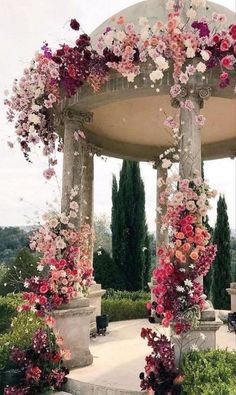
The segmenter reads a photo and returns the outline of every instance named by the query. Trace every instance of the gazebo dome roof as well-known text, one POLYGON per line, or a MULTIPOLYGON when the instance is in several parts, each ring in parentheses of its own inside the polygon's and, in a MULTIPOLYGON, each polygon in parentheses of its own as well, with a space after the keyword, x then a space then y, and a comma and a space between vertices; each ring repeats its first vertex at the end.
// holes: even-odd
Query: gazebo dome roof
MULTIPOLYGON (((126 23, 132 22, 137 28, 139 25, 139 17, 145 17, 149 20, 149 24, 152 26, 157 20, 166 21, 167 17, 166 6, 167 0, 145 0, 124 9, 113 16, 117 19, 120 16, 124 16, 126 23)), ((231 23, 235 23, 236 18, 235 13, 227 8, 209 1, 207 3, 208 10, 205 10, 201 8, 198 12, 198 16, 210 15, 214 12, 226 15, 227 19, 226 25, 230 25, 231 23)), ((110 17, 94 30, 94 31, 91 35, 92 40, 95 41, 98 36, 103 33, 107 26, 113 24, 110 17)))
MULTIPOLYGON (((149 77, 152 65, 147 63, 142 69, 141 73, 136 77, 134 83, 127 82, 127 78, 115 72, 110 72, 108 82, 102 86, 99 92, 94 93, 88 85, 84 85, 71 99, 66 99, 61 107, 66 107, 76 111, 89 111, 93 113, 93 122, 86 125, 88 142, 100 148, 101 154, 117 157, 149 161, 154 159, 166 148, 170 146, 169 132, 163 127, 163 115, 158 111, 163 108, 168 115, 174 114, 170 99, 170 87, 173 83, 172 72, 170 68, 161 82, 159 94, 151 85, 149 77)), ((202 141, 202 153, 203 159, 214 159, 226 157, 234 157, 236 152, 236 114, 235 95, 232 86, 221 90, 218 86, 220 69, 216 72, 209 72, 206 80, 199 79, 200 85, 209 87, 211 94, 211 99, 205 102, 202 114, 206 116, 207 122, 201 131, 202 141)), ((138 3, 121 11, 115 15, 116 20, 122 15, 125 19, 125 23, 132 22, 138 27, 140 17, 147 17, 151 26, 158 20, 165 22, 167 17, 166 0, 147 0, 138 3)), ((198 12, 198 16, 210 15, 214 12, 226 15, 227 19, 226 27, 235 22, 235 13, 226 8, 209 1, 206 8, 198 12)), ((99 37, 108 27, 116 26, 114 22, 109 18, 93 32, 91 36, 94 45, 99 37)), ((189 3, 186 1, 186 10, 189 3)))

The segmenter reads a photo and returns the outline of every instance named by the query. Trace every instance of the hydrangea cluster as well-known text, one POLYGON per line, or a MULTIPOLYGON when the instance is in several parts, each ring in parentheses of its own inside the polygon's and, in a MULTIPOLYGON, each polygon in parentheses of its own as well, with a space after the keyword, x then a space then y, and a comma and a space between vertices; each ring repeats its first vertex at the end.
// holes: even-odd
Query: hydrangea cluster
POLYGON ((190 312, 197 314, 204 308, 204 301, 203 288, 199 281, 199 276, 207 274, 216 256, 216 246, 209 243, 211 236, 202 223, 209 206, 209 199, 215 196, 215 191, 210 190, 209 185, 198 176, 194 177, 192 180, 182 179, 178 176, 174 176, 174 184, 172 175, 165 180, 160 180, 165 187, 160 196, 160 206, 166 205, 166 210, 161 217, 162 229, 169 228, 170 244, 160 246, 157 250, 159 265, 152 273, 157 285, 153 288, 153 293, 155 297, 155 303, 148 306, 155 309, 156 313, 162 317, 162 325, 167 326, 173 321, 175 324, 175 329, 178 334, 185 332, 189 329, 190 325, 188 316, 190 312))
MULTIPOLYGON (((186 12, 183 0, 174 1, 170 0, 166 4, 168 18, 166 22, 157 20, 151 27, 147 18, 141 17, 139 21, 139 26, 126 22, 123 16, 113 20, 97 40, 96 49, 92 47, 90 37, 83 33, 77 38, 74 46, 63 44, 53 53, 47 43, 42 47, 42 51, 36 55, 29 68, 25 69, 22 78, 14 83, 12 96, 6 100, 9 121, 16 120, 15 128, 18 141, 25 156, 29 159, 29 153, 34 145, 41 144, 43 148, 43 154, 49 157, 49 168, 43 173, 46 178, 52 177, 55 173, 52 167, 56 164, 55 151, 63 149, 59 140, 54 120, 56 112, 56 106, 64 96, 69 97, 74 95, 79 87, 86 83, 90 84, 96 93, 107 80, 110 70, 114 70, 127 78, 129 82, 134 82, 135 77, 140 74, 143 64, 147 63, 151 66, 149 76, 151 85, 159 84, 169 69, 173 67, 174 83, 170 90, 170 94, 175 97, 181 92, 181 88, 189 82, 194 74, 203 75, 214 68, 219 76, 219 87, 226 88, 231 82, 235 84, 236 52, 236 23, 225 29, 226 17, 221 14, 214 13, 197 19, 197 10, 201 7, 206 7, 206 1, 200 0, 191 0, 190 7, 186 12)), ((80 28, 79 23, 73 18, 70 24, 71 28, 78 32, 80 28)), ((191 111, 191 104, 189 100, 185 104, 191 111)))

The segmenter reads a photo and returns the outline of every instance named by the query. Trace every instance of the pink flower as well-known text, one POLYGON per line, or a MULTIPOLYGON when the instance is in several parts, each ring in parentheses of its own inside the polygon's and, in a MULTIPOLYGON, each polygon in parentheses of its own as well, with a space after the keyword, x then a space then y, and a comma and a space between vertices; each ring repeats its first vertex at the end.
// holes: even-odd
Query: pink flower
POLYGON ((222 74, 221 72, 220 79, 222 81, 224 81, 228 79, 229 77, 228 73, 227 72, 223 72, 222 74))
POLYGON ((222 66, 229 70, 233 70, 233 66, 235 62, 236 59, 235 58, 233 55, 228 55, 223 58, 222 58, 220 62, 222 66))
POLYGON ((226 39, 222 41, 220 46, 220 50, 223 52, 228 51, 230 47, 230 42, 226 39))
POLYGON ((170 92, 171 96, 175 98, 176 97, 181 93, 181 85, 177 84, 176 84, 172 86, 170 90, 170 92))
POLYGON ((206 119, 203 115, 197 115, 196 117, 195 115, 195 120, 198 125, 202 127, 203 126, 204 126, 206 119))
POLYGON ((192 101, 189 99, 184 100, 186 101, 181 101, 180 104, 181 108, 183 108, 187 110, 192 111, 194 109, 194 105, 192 101))
POLYGON ((44 170, 43 175, 47 180, 51 179, 55 174, 55 170, 53 168, 49 168, 46 170, 44 170))

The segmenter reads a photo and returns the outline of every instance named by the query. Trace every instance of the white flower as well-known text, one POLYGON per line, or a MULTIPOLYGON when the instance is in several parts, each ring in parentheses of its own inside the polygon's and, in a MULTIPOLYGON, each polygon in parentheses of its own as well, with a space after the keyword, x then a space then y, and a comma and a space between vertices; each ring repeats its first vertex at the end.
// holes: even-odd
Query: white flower
POLYGON ((197 71, 203 73, 206 71, 206 66, 203 62, 199 62, 196 67, 197 71))
POLYGON ((198 7, 206 7, 206 0, 191 0, 191 5, 197 8, 198 7))
POLYGON ((28 288, 29 286, 29 281, 25 280, 24 284, 24 288, 28 288))
POLYGON ((49 226, 52 228, 56 228, 56 227, 59 223, 58 219, 56 218, 52 218, 49 222, 49 226))
POLYGON ((135 79, 136 75, 135 73, 129 73, 127 76, 128 83, 129 82, 134 82, 134 77, 135 79))
POLYGON ((119 31, 116 32, 116 36, 117 40, 122 41, 124 40, 126 36, 125 32, 119 30, 119 31))
POLYGON ((69 220, 69 218, 65 215, 67 214, 63 213, 60 215, 60 219, 61 223, 66 224, 68 224, 69 220))
POLYGON ((155 70, 150 73, 150 77, 151 81, 155 82, 154 83, 158 80, 162 79, 163 77, 163 72, 160 70, 157 69, 155 70))
POLYGON ((190 348, 192 351, 199 351, 199 349, 197 345, 196 344, 192 344, 190 348))
POLYGON ((180 286, 176 286, 177 293, 178 292, 184 293, 183 292, 185 291, 184 287, 180 286))
POLYGON ((145 41, 146 40, 149 38, 149 31, 145 28, 146 29, 142 29, 142 31, 140 33, 141 40, 145 41))
POLYGON ((197 13, 196 12, 193 8, 190 8, 187 12, 186 14, 189 19, 194 19, 195 18, 197 13))
POLYGON ((168 159, 164 158, 162 161, 162 168, 168 169, 172 164, 172 162, 168 159))
POLYGON ((41 121, 39 116, 35 114, 33 114, 33 113, 29 115, 29 122, 31 122, 35 124, 35 125, 40 124, 41 121))
POLYGON ((188 47, 186 53, 187 58, 194 58, 195 54, 195 50, 191 47, 188 47))
POLYGON ((161 70, 165 70, 169 68, 168 61, 167 63, 166 59, 161 55, 159 56, 155 59, 155 63, 158 65, 161 70))
POLYGON ((200 336, 203 341, 207 338, 206 337, 204 333, 200 333, 200 336))
POLYGON ((202 58, 204 61, 208 61, 210 57, 209 52, 205 50, 202 50, 200 53, 202 58))
POLYGON ((37 270, 40 272, 42 272, 44 268, 44 266, 40 264, 37 266, 37 270))
POLYGON ((63 239, 59 236, 58 236, 55 241, 56 241, 56 247, 59 249, 63 249, 67 246, 66 245, 63 239))
POLYGON ((105 35, 103 39, 104 39, 104 42, 108 47, 111 46, 114 39, 114 33, 112 30, 110 31, 106 34, 105 35))
POLYGON ((185 286, 189 287, 190 288, 194 287, 193 286, 193 284, 191 280, 187 279, 184 281, 185 286))

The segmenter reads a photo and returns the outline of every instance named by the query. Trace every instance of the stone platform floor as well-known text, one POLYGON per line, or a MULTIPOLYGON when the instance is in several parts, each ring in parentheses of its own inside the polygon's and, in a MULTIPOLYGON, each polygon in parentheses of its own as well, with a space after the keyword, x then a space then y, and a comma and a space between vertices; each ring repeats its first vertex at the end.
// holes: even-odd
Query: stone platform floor
MULTIPOLYGON (((79 394, 83 395, 99 393, 100 394, 140 394, 139 381, 139 374, 143 369, 145 361, 145 356, 150 353, 150 348, 146 346, 146 341, 141 338, 140 334, 142 327, 151 327, 163 332, 163 328, 156 324, 151 324, 145 319, 136 320, 110 323, 107 335, 91 339, 91 343, 90 350, 94 357, 93 365, 87 367, 71 370, 69 377, 69 384, 66 390, 71 393, 72 384, 75 380, 81 382, 81 387, 79 391, 73 391, 73 394, 79 394), (89 383, 89 389, 86 390, 86 383, 89 383), (102 388, 106 388, 108 392, 102 391, 102 388), (94 386, 98 388, 95 392, 94 386), (111 390, 116 388, 115 392, 111 390)), ((217 333, 217 346, 220 348, 227 348, 230 350, 236 350, 236 334, 228 332, 226 325, 223 325, 217 333)), ((168 334, 168 329, 164 329, 164 333, 168 334)))

